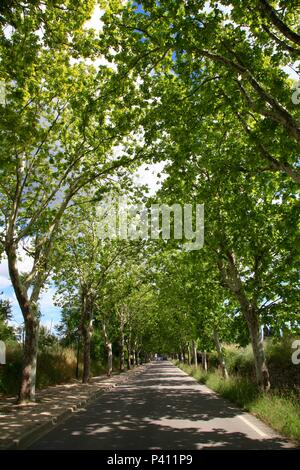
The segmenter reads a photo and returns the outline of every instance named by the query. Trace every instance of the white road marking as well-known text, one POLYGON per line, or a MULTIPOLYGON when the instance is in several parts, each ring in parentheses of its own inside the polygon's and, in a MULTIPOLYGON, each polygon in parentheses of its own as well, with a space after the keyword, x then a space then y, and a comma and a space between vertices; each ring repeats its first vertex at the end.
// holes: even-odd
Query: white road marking
POLYGON ((242 415, 238 415, 238 419, 239 418, 250 427, 258 434, 262 437, 268 437, 267 434, 266 434, 262 431, 256 426, 249 421, 243 416, 242 415))

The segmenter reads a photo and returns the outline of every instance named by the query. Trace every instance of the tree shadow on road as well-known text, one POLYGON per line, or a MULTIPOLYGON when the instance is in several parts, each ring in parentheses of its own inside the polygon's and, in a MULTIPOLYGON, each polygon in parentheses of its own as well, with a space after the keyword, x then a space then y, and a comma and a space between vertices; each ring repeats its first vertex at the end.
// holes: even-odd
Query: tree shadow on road
POLYGON ((220 449, 284 449, 289 442, 281 438, 262 438, 250 428, 245 433, 245 423, 237 418, 242 412, 204 387, 200 387, 192 378, 180 373, 169 364, 160 364, 150 366, 143 374, 132 378, 129 382, 106 393, 97 401, 52 431, 31 448, 38 449, 100 449, 113 450, 164 449, 168 450, 209 448, 220 449))

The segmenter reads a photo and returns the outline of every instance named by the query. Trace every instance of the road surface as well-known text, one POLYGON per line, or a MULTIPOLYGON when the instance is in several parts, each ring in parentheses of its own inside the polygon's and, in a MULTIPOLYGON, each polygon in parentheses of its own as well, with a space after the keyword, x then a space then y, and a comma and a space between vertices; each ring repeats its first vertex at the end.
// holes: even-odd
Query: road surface
POLYGON ((161 361, 146 366, 145 370, 130 377, 128 381, 105 393, 98 399, 52 430, 33 444, 30 449, 102 449, 109 450, 158 449, 173 450, 184 449, 188 450, 208 448, 229 449, 281 449, 292 446, 289 442, 276 434, 268 427, 254 417, 242 411, 216 395, 204 385, 198 384, 195 380, 167 361, 161 361))

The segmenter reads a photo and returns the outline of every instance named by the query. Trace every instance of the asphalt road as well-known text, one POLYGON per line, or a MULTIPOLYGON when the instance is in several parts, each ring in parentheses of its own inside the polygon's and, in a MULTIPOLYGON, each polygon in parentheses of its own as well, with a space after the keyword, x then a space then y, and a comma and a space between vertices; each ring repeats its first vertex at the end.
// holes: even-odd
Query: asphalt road
POLYGON ((291 443, 277 435, 268 427, 254 417, 242 411, 216 395, 206 387, 200 384, 169 362, 156 362, 147 366, 144 371, 133 376, 126 382, 110 391, 105 392, 100 398, 52 430, 32 445, 30 449, 103 449, 107 450, 158 449, 174 450, 181 449, 187 450, 208 448, 229 449, 279 449, 290 447, 291 443))

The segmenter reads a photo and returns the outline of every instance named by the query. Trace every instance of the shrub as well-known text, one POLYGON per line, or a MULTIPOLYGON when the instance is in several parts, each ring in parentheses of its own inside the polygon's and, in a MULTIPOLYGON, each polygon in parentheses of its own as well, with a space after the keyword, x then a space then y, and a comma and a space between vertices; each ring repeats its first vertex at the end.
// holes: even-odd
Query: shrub
MULTIPOLYGON (((38 355, 37 368, 37 388, 42 388, 48 385, 52 385, 69 381, 75 377, 76 365, 76 353, 71 349, 65 349, 59 346, 56 346, 52 349, 48 349, 39 353, 38 355)), ((21 378, 22 362, 22 347, 17 343, 12 343, 7 345, 6 364, 0 370, 0 393, 8 395, 14 395, 18 393, 21 378)))

